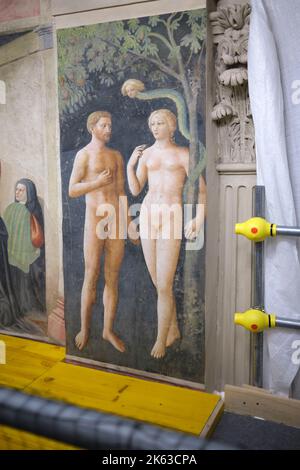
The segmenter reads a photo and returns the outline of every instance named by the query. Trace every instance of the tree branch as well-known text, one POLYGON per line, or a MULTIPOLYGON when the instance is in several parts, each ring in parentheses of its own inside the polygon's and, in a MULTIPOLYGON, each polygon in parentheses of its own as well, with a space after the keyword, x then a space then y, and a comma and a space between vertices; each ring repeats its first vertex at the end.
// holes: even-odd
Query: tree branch
POLYGON ((143 55, 131 50, 128 50, 128 53, 154 64, 164 72, 169 75, 173 77, 177 80, 181 82, 182 82, 182 79, 180 75, 172 69, 166 65, 159 59, 154 59, 150 57, 146 56, 143 55))
MULTIPOLYGON (((189 102, 190 101, 192 95, 186 75, 185 68, 183 63, 183 59, 180 51, 180 47, 176 42, 173 33, 171 29, 171 25, 172 21, 177 13, 170 15, 166 23, 168 36, 171 44, 175 52, 179 70, 180 80, 183 86, 186 96, 189 102)), ((179 18, 179 22, 181 20, 184 14, 185 13, 182 13, 179 18)))
MULTIPOLYGON (((170 24, 175 17, 178 13, 179 12, 175 12, 171 14, 168 19, 167 22, 168 23, 170 24)), ((184 12, 183 13, 184 15, 184 12)))
POLYGON ((201 50, 198 57, 195 67, 194 75, 194 79, 198 81, 200 87, 201 85, 201 75, 200 71, 202 59, 206 48, 206 41, 204 40, 202 44, 201 50), (197 74, 199 71, 199 77, 197 80, 197 74))
POLYGON ((175 18, 177 19, 175 20, 180 22, 183 17, 185 13, 186 12, 182 12, 178 18, 175 18))
POLYGON ((115 69, 109 74, 113 74, 113 75, 117 73, 125 71, 129 68, 137 63, 139 59, 137 57, 135 61, 134 59, 129 63, 128 63, 123 67, 117 68, 119 69, 115 69))
POLYGON ((189 68, 188 67, 193 56, 193 52, 192 49, 189 55, 187 62, 186 60, 185 68, 189 68))
MULTIPOLYGON (((143 55, 139 53, 128 49, 127 52, 128 53, 137 57, 140 59, 145 60, 153 64, 154 64, 164 72, 179 81, 182 82, 182 77, 176 72, 172 69, 166 65, 158 58, 159 59, 154 59, 150 57, 146 56, 143 55)), ((112 42, 104 39, 100 38, 101 41, 114 48, 119 51, 119 47, 112 42)))
POLYGON ((167 40, 165 37, 158 33, 150 33, 149 32, 148 37, 154 37, 158 39, 162 42, 167 46, 169 50, 172 50, 172 46, 171 45, 167 40))

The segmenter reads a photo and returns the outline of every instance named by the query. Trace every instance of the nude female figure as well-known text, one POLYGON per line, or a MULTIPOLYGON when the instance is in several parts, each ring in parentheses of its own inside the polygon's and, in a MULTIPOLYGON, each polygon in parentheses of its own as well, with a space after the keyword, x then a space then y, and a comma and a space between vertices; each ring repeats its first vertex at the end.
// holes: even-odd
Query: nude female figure
MULTIPOLYGON (((165 354, 166 347, 171 346, 176 339, 180 338, 176 312, 176 304, 173 289, 174 278, 178 262, 181 243, 182 223, 182 198, 184 184, 188 175, 189 161, 189 148, 181 147, 174 142, 173 137, 177 124, 175 115, 167 109, 159 109, 150 115, 148 123, 155 140, 154 144, 146 150, 144 145, 136 147, 131 156, 127 166, 128 183, 131 193, 136 197, 142 190, 148 180, 149 190, 143 201, 140 216, 140 232, 142 247, 146 264, 158 296, 157 304, 158 326, 157 338, 150 354, 155 358, 162 358, 165 354), (163 236, 168 231, 169 237, 163 236), (169 207, 169 214, 165 213, 169 207)), ((187 238, 191 239, 197 236, 204 221, 204 211, 200 209, 206 202, 206 188, 204 180, 201 176, 199 182, 199 196, 198 201, 202 206, 198 205, 196 217, 185 226, 185 234, 187 238)))

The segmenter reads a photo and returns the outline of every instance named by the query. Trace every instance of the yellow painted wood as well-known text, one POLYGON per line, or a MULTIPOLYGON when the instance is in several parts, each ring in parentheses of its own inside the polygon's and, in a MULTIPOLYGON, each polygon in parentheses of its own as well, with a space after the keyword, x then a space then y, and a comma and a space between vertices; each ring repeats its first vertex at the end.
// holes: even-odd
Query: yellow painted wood
POLYGON ((22 338, 9 335, 0 334, 0 340, 5 342, 8 351, 16 351, 30 352, 38 354, 52 360, 59 361, 64 359, 65 355, 65 349, 64 347, 38 341, 22 338))
POLYGON ((72 446, 49 439, 35 435, 31 433, 20 431, 16 429, 10 427, 4 426, 0 426, 0 450, 32 450, 30 449, 39 450, 76 450, 79 448, 72 446))
POLYGON ((215 407, 213 411, 202 430, 200 434, 201 439, 202 438, 208 438, 212 435, 215 430, 222 415, 224 410, 224 403, 221 399, 215 407))
POLYGON ((220 399, 218 396, 198 391, 191 390, 181 387, 163 384, 87 368, 82 366, 62 363, 57 363, 54 367, 25 389, 33 394, 49 398, 54 398, 78 405, 95 409, 167 427, 181 431, 199 435, 220 399))
MULTIPOLYGON (((178 386, 169 385, 94 369, 62 362, 65 356, 65 350, 61 347, 35 341, 10 336, 0 335, 0 340, 5 341, 7 348, 7 365, 0 365, 0 385, 17 388, 36 395, 63 401, 69 403, 142 421, 172 429, 197 435, 209 435, 209 429, 216 423, 223 411, 222 402, 218 396, 178 386)), ((35 436, 31 434, 1 426, 0 431, 0 448, 17 449, 29 448, 34 449, 70 449, 66 445, 35 436)))
POLYGON ((65 357, 65 352, 64 348, 58 346, 31 340, 5 335, 0 335, 0 340, 5 342, 6 346, 6 365, 0 365, 0 386, 7 386, 19 389, 23 389, 53 366, 56 363, 65 357))

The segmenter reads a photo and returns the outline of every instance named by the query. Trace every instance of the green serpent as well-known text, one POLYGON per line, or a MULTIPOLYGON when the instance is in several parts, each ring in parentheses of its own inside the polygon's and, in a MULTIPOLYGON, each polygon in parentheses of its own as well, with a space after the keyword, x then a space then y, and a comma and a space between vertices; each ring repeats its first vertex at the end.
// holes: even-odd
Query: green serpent
MULTIPOLYGON (((190 142, 190 132, 188 126, 188 117, 185 101, 180 93, 173 89, 164 88, 147 91, 145 91, 145 85, 139 80, 133 79, 129 79, 124 82, 121 90, 122 94, 131 98, 136 98, 142 100, 164 99, 169 98, 175 103, 177 111, 178 127, 182 135, 190 142)), ((206 150, 202 142, 199 140, 199 160, 188 179, 188 185, 193 185, 204 170, 206 166, 206 150)))

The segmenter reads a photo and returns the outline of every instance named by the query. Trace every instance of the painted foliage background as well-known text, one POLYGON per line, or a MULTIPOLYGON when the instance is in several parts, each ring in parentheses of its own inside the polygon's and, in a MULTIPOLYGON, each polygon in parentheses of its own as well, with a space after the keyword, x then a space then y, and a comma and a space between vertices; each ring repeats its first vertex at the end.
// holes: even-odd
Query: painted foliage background
MULTIPOLYGON (((67 29, 58 31, 58 61, 63 212, 65 307, 67 334, 67 351, 70 355, 178 378, 199 382, 204 381, 204 249, 197 251, 186 251, 183 242, 174 285, 178 319, 183 339, 167 349, 166 357, 159 360, 151 358, 150 352, 155 340, 157 327, 156 294, 146 267, 141 246, 133 246, 130 241, 126 242, 125 255, 120 273, 118 310, 115 322, 115 329, 127 346, 127 351, 121 354, 101 338, 103 319, 103 306, 102 302, 103 276, 98 285, 97 303, 94 307, 89 343, 80 353, 75 346, 74 339, 80 328, 80 297, 84 274, 83 253, 83 234, 85 211, 84 197, 73 199, 68 198, 68 185, 76 152, 90 141, 90 136, 86 129, 86 121, 89 114, 97 110, 107 110, 113 114, 113 132, 110 146, 120 151, 126 164, 133 150, 137 145, 154 143, 146 121, 154 109, 167 108, 176 114, 181 113, 186 121, 186 132, 176 130, 175 139, 178 145, 190 146, 190 182, 186 186, 185 197, 187 202, 195 199, 195 179, 205 166, 204 136, 205 90, 205 57, 206 9, 190 11, 67 29), (143 81, 146 92, 157 89, 156 96, 151 92, 148 99, 132 99, 121 95, 121 86, 129 77, 143 81), (186 110, 177 108, 174 101, 163 90, 175 90, 184 98, 186 110)), ((132 198, 126 182, 126 192, 129 197, 129 204, 143 201, 147 188, 136 198, 132 198)))

